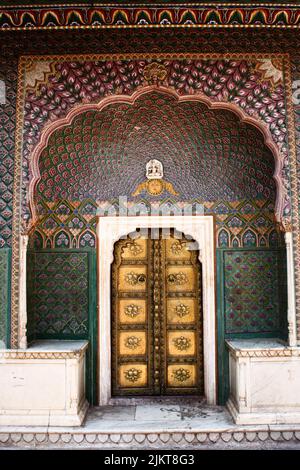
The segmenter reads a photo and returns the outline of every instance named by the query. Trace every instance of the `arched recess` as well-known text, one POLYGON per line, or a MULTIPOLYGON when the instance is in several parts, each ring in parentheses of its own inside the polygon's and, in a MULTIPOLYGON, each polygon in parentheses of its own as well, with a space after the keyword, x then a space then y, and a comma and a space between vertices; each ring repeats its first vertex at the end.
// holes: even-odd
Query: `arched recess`
MULTIPOLYGON (((253 127, 259 131, 263 138, 264 144, 272 154, 275 164, 274 178, 276 186, 276 197, 275 214, 277 222, 281 221, 285 195, 281 175, 282 163, 279 152, 267 128, 256 120, 248 116, 239 108, 235 105, 231 104, 211 102, 208 98, 196 96, 179 96, 174 90, 167 88, 155 86, 148 86, 140 89, 131 96, 113 96, 103 99, 100 103, 96 104, 83 105, 73 109, 66 118, 57 121, 48 126, 44 131, 40 142, 33 152, 31 162, 31 169, 32 179, 30 185, 29 192, 30 208, 32 213, 33 223, 32 227, 34 230, 34 224, 38 222, 38 216, 35 197, 37 188, 41 177, 40 170, 40 157, 49 144, 51 138, 55 132, 68 127, 74 122, 77 117, 91 111, 99 112, 110 109, 109 107, 114 105, 123 104, 133 108, 140 98, 154 93, 172 98, 177 103, 200 103, 211 110, 224 110, 238 117, 239 122, 244 123, 248 126, 253 127)), ((240 239, 236 236, 231 235, 231 248, 242 248, 243 246, 240 239)), ((216 397, 216 392, 205 391, 211 403, 215 403, 216 397)), ((101 403, 107 403, 109 393, 100 391, 100 396, 106 396, 106 398, 101 399, 101 403)), ((214 333, 211 331, 207 341, 211 342, 215 338, 216 330, 214 323, 214 333)), ((246 230, 236 225, 232 228, 242 235, 246 230)), ((100 364, 106 356, 105 349, 99 345, 101 351, 100 364)), ((103 329, 102 319, 99 316, 100 326, 100 333, 99 338, 104 338, 102 333, 103 329)), ((101 276, 98 282, 98 295, 101 300, 101 276)), ((216 373, 215 365, 211 364, 212 370, 216 373)), ((187 233, 193 235, 189 230, 181 230, 187 233)), ((174 223, 176 216, 172 216, 172 223, 174 223)), ((215 385, 211 376, 209 381, 215 385)), ((107 370, 108 362, 103 370, 107 370)), ((176 228, 180 230, 180 226, 176 226, 176 228)), ((104 330, 106 336, 108 330, 104 330)), ((197 236, 192 237, 197 240, 197 236)), ((214 313, 210 313, 214 318, 214 313)), ((126 231, 120 235, 127 233, 126 231)), ((139 226, 138 223, 135 228, 139 226)))
POLYGON ((273 140, 270 132, 266 125, 247 115, 243 110, 233 103, 215 102, 205 96, 193 95, 186 95, 180 96, 174 89, 155 85, 143 87, 135 92, 130 96, 122 95, 115 95, 104 98, 98 104, 86 104, 73 108, 65 118, 56 120, 45 127, 39 143, 32 152, 30 163, 30 172, 32 176, 29 186, 28 194, 30 211, 32 216, 32 220, 30 225, 31 229, 36 223, 38 218, 35 197, 35 191, 38 183, 41 177, 39 165, 40 156, 49 143, 49 140, 53 133, 59 129, 69 126, 77 116, 88 111, 97 111, 99 112, 112 105, 121 104, 126 104, 132 106, 144 95, 154 92, 172 97, 179 103, 189 103, 198 102, 204 104, 211 110, 224 110, 232 112, 239 118, 240 122, 250 125, 259 130, 263 137, 265 146, 270 150, 274 158, 275 166, 275 170, 273 176, 276 186, 275 218, 278 223, 282 221, 285 196, 285 191, 281 176, 281 172, 283 164, 279 151, 273 140))

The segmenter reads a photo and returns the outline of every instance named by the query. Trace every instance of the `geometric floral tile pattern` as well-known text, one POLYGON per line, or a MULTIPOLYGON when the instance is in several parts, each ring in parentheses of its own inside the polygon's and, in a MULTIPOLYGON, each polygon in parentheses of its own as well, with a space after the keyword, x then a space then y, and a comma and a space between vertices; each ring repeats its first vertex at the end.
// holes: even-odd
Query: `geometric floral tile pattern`
POLYGON ((39 215, 39 221, 35 228, 35 231, 30 238, 30 247, 35 249, 48 248, 96 248, 96 214, 97 206, 95 202, 91 200, 75 201, 60 200, 55 202, 49 202, 41 201, 38 207, 39 215))
POLYGON ((37 337, 40 335, 60 335, 60 337, 75 336, 82 336, 87 335, 88 329, 88 316, 89 302, 88 279, 89 270, 88 259, 88 254, 83 252, 37 252, 29 254, 31 258, 30 268, 31 272, 30 275, 31 279, 29 292, 28 315, 31 320, 31 328, 32 332, 37 337))
POLYGON ((16 105, 17 64, 16 59, 12 59, 9 64, 4 60, 0 58, 0 80, 4 81, 5 89, 5 104, 0 104, 0 247, 11 247, 12 225, 12 212, 13 190, 14 154, 15 109, 16 105))
MULTIPOLYGON (((134 59, 130 60, 76 60, 69 61, 63 57, 58 61, 48 58, 46 63, 47 67, 47 79, 34 81, 28 88, 25 107, 25 143, 34 144, 40 133, 41 129, 47 121, 65 116, 75 103, 83 102, 97 102, 102 98, 112 94, 125 94, 130 95, 138 87, 145 84, 143 72, 147 64, 151 63, 151 59, 141 60, 134 59)), ((232 102, 240 106, 247 114, 259 117, 270 126, 276 142, 281 142, 285 141, 284 92, 282 79, 273 84, 266 77, 270 73, 263 70, 265 63, 264 59, 257 62, 249 60, 207 59, 189 59, 171 60, 157 59, 169 71, 164 84, 172 87, 180 94, 190 94, 201 93, 212 98, 213 101, 225 101, 232 102), (260 70, 259 65, 264 66, 260 70)), ((280 74, 282 66, 279 59, 276 63, 270 59, 267 64, 271 74, 280 74)))
POLYGON ((5 347, 6 343, 8 310, 9 306, 9 291, 8 291, 10 272, 10 263, 9 259, 10 251, 9 249, 0 249, 0 348, 5 347))
POLYGON ((274 250, 262 251, 240 251, 224 251, 223 256, 224 282, 224 298, 225 330, 226 334, 243 333, 267 333, 279 331, 281 326, 279 295, 279 252, 274 250))
MULTIPOLYGON (((203 201, 199 199, 194 199, 186 202, 192 206, 199 209, 199 214, 214 214, 216 222, 216 243, 218 247, 267 247, 278 246, 282 243, 281 239, 282 235, 274 223, 274 204, 269 200, 257 199, 234 201, 203 201)), ((30 240, 30 246, 35 249, 48 248, 96 248, 96 221, 97 202, 88 199, 81 201, 60 200, 53 202, 48 202, 41 200, 38 207, 39 219, 34 232, 30 240)), ((159 201, 160 207, 178 207, 178 211, 182 209, 182 202, 172 198, 159 201)), ((155 203, 147 198, 138 200, 139 207, 143 207, 149 214, 155 203)), ((100 204, 103 209, 113 206, 119 214, 118 199, 100 204)), ((134 204, 129 202, 128 209, 134 204)))

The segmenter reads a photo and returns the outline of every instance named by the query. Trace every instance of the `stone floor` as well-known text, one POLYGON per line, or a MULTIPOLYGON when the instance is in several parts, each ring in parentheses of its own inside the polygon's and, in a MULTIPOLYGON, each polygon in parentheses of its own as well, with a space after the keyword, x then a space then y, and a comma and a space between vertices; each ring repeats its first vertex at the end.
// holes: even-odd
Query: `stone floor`
POLYGON ((162 399, 150 400, 129 399, 121 401, 116 399, 113 404, 103 407, 95 407, 90 409, 82 427, 0 427, 0 449, 25 448, 30 449, 34 448, 105 449, 202 449, 300 449, 300 426, 278 425, 241 426, 235 425, 227 410, 223 407, 212 407, 199 400, 162 399))
POLYGON ((101 429, 113 430, 113 426, 117 425, 119 430, 123 432, 132 432, 132 429, 154 431, 167 428, 170 430, 188 430, 201 424, 201 428, 206 429, 217 427, 220 423, 228 425, 233 424, 231 417, 224 407, 211 407, 204 405, 202 401, 190 399, 189 400, 171 399, 142 400, 135 399, 132 404, 128 404, 128 400, 124 400, 125 404, 120 404, 121 400, 113 405, 91 409, 84 425, 86 429, 91 429, 98 426, 101 420, 101 429))

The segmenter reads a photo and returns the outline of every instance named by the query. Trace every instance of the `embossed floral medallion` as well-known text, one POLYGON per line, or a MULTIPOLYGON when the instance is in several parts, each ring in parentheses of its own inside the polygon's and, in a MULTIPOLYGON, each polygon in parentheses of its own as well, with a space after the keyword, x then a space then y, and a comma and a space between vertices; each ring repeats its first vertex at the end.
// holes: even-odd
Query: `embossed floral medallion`
POLYGON ((173 371, 173 376, 176 381, 183 382, 187 381, 191 376, 191 374, 189 370, 182 368, 180 368, 173 371))
POLYGON ((186 244, 186 242, 184 241, 176 240, 171 246, 171 250, 174 255, 178 255, 182 253, 183 249, 186 244))
POLYGON ((134 318, 138 316, 141 313, 142 309, 143 308, 135 304, 129 304, 131 305, 127 305, 124 310, 125 315, 130 316, 128 317, 134 318))
POLYGON ((125 347, 130 349, 133 350, 137 349, 139 346, 141 342, 141 338, 139 338, 135 336, 129 336, 131 337, 127 337, 125 341, 124 340, 125 347))
POLYGON ((183 336, 179 336, 181 337, 174 338, 173 341, 175 348, 181 351, 185 351, 189 349, 191 346, 191 339, 183 336))
POLYGON ((136 256, 142 253, 143 251, 143 249, 138 243, 134 242, 129 245, 129 249, 130 253, 134 256, 136 256))
POLYGON ((186 305, 182 303, 179 304, 174 307, 174 308, 176 315, 180 318, 182 318, 186 316, 190 313, 190 308, 186 305))
POLYGON ((169 284, 178 285, 182 285, 187 283, 188 282, 188 278, 186 274, 181 271, 182 272, 177 273, 173 273, 168 275, 167 278, 169 284))
POLYGON ((146 279, 146 276, 143 274, 139 274, 132 271, 133 272, 130 272, 125 275, 125 279, 126 283, 127 283, 134 286, 134 285, 141 284, 145 283, 146 279))
POLYGON ((125 378, 127 380, 130 382, 134 383, 138 381, 142 374, 142 371, 138 369, 134 368, 130 368, 124 372, 125 378))

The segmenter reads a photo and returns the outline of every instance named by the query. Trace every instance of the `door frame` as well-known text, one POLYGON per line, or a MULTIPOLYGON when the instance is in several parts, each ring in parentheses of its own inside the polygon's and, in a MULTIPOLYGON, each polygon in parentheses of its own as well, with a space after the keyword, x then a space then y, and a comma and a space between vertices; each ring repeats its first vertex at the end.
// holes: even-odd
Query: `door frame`
POLYGON ((216 404, 216 333, 215 292, 215 251, 214 220, 213 216, 155 216, 103 217, 99 216, 97 224, 98 303, 98 323, 99 327, 98 338, 98 369, 99 405, 103 406, 109 404, 111 396, 111 265, 114 259, 114 246, 115 242, 138 229, 147 228, 172 228, 192 237, 198 243, 199 259, 202 264, 203 325, 204 387, 205 398, 208 404, 216 404))

